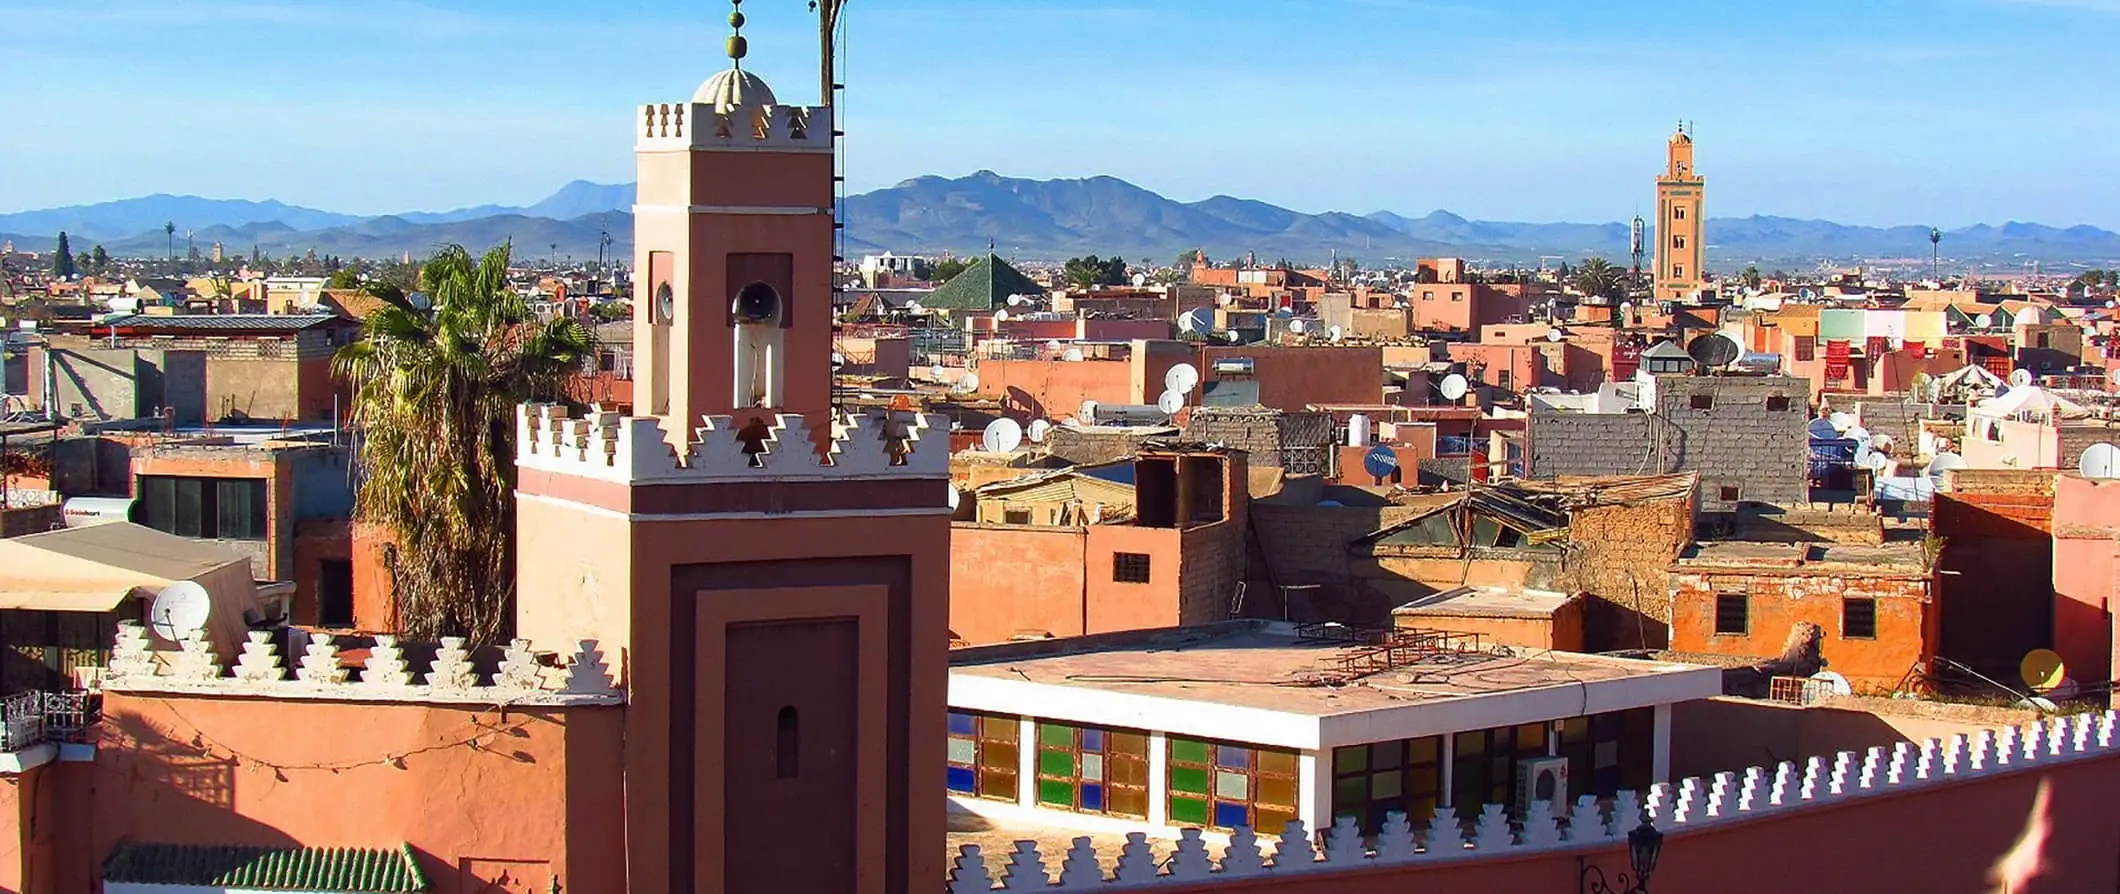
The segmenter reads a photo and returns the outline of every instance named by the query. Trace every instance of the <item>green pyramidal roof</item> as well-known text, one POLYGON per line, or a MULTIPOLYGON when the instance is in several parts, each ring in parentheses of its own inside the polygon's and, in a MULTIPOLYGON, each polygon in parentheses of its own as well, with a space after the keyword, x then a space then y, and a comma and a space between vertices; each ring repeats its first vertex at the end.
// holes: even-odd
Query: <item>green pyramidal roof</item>
POLYGON ((192 887, 237 888, 265 891, 329 892, 333 894, 420 894, 429 890, 408 846, 388 849, 192 845, 132 842, 119 845, 104 863, 104 882, 192 887))
POLYGON ((1047 290, 990 252, 919 302, 925 307, 950 310, 992 310, 1004 306, 1008 297, 1017 294, 1042 295, 1047 290))

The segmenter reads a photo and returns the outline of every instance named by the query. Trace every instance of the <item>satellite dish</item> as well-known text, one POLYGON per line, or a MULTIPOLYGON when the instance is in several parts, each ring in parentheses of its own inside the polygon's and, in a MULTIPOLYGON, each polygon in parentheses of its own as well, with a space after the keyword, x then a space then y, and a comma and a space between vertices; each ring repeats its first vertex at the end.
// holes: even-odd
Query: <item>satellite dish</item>
POLYGON ((1180 363, 1173 366, 1167 371, 1164 382, 1167 390, 1189 395, 1199 383, 1200 377, 1198 369, 1188 363, 1180 363))
POLYGON ((1809 678, 1822 684, 1829 695, 1844 696, 1852 695, 1852 689, 1850 683, 1844 676, 1832 671, 1820 671, 1809 678))
POLYGON ((1845 412, 1833 412, 1828 418, 1836 433, 1845 432, 1856 425, 1856 420, 1853 415, 1845 412))
POLYGON ((1453 373, 1442 380, 1439 385, 1439 391, 1444 398, 1449 401, 1457 401, 1463 398, 1469 391, 1469 382, 1463 375, 1453 373))
POLYGON ((1974 320, 1976 326, 1983 329, 1992 327, 1993 323, 1992 315, 1983 313, 1977 316, 1974 320))
POLYGON ((916 314, 923 313, 926 309, 916 300, 910 300, 906 303, 905 308, 908 312, 916 314))
POLYGON ((1889 434, 1878 433, 1871 436, 1869 443, 1870 449, 1883 452, 1888 452, 1892 447, 1894 442, 1889 434))
POLYGON ((2079 461, 2079 471, 2085 478, 2102 479, 2120 478, 2120 448, 2110 443, 2099 442, 2092 445, 2084 450, 2079 461))
POLYGON ((1363 457, 1364 470, 1375 479, 1389 478, 1399 467, 1399 461, 1395 452, 1390 446, 1379 444, 1369 450, 1363 457))
POLYGON ((968 372, 957 381, 952 389, 955 393, 969 394, 977 391, 980 381, 976 373, 968 372))
POLYGON ((1342 340, 1344 333, 1341 326, 1335 324, 1330 327, 1328 331, 1328 339, 1333 342, 1338 342, 1342 340))
POLYGON ((1086 399, 1080 405, 1077 412, 1077 417, 1084 425, 1094 425, 1098 406, 1098 401, 1086 399))
POLYGON ((1847 439, 1856 441, 1861 448, 1868 449, 1869 443, 1872 437, 1871 433, 1865 428, 1859 425, 1855 425, 1848 428, 1841 436, 1847 439))
POLYGON ((1963 457, 1955 453, 1947 452, 1937 453, 1932 459, 1928 471, 1930 476, 1939 477, 1946 472, 1968 468, 1969 464, 1963 457))
POLYGON ((176 642, 188 640, 205 627, 211 615, 212 604, 210 593, 195 581, 183 580, 171 583, 156 595, 150 606, 150 623, 154 633, 166 641, 176 642))
POLYGON ((1082 362, 1086 359, 1083 351, 1079 348, 1073 348, 1071 347, 1062 352, 1061 359, 1064 362, 1082 362))
POLYGON ((2058 688, 2066 679, 2066 669, 2063 657, 2051 649, 2040 648, 2029 651, 2020 662, 2020 676, 2028 688, 2039 693, 2048 693, 2058 688))
POLYGON ((953 481, 948 484, 948 493, 947 504, 949 509, 954 513, 959 507, 961 503, 961 494, 953 481))
POLYGON ((1212 328, 1214 315, 1211 308, 1196 308, 1178 316, 1178 325, 1181 332, 1186 333, 1195 333, 1204 332, 1212 328))
POLYGON ((1222 337, 1227 341, 1233 344, 1242 342, 1242 336, 1237 332, 1232 330, 1221 333, 1222 337))
POLYGON ((1288 324, 1288 331, 1294 334, 1301 334, 1305 331, 1306 325, 1304 320, 1300 319, 1291 319, 1288 324))
POLYGON ((1032 300, 1029 296, 1019 294, 1009 295, 1005 302, 1010 306, 1024 306, 1030 304, 1032 300))
POLYGON ((1865 451, 1859 459, 1857 464, 1873 472, 1883 472, 1890 464, 1892 460, 1885 454, 1873 451, 1865 451))
POLYGON ((1564 339, 1564 332, 1560 329, 1556 328, 1550 330, 1545 337, 1548 342, 1558 343, 1564 339))
POLYGON ((1174 415, 1185 406, 1185 395, 1176 391, 1165 391, 1158 398, 1157 407, 1160 412, 1167 416, 1174 415))
POLYGON ((1015 451, 1021 444, 1023 437, 1022 427, 1013 419, 1001 418, 991 423, 983 430, 981 444, 983 450, 990 453, 1009 453, 1015 451))
POLYGON ((845 356, 841 352, 834 351, 831 355, 831 364, 832 368, 835 373, 843 369, 846 364, 845 356))
POLYGON ((1066 346, 1062 341, 1056 339, 1046 341, 1044 346, 1046 351, 1049 353, 1057 354, 1063 351, 1066 346))
POLYGON ((1043 443, 1052 428, 1052 423, 1045 419, 1039 419, 1031 422, 1027 430, 1027 439, 1033 443, 1043 443))
POLYGON ((2010 385, 2014 387, 2025 387, 2035 384, 2033 374, 2027 369, 2016 369, 2011 372, 2008 380, 2010 385))
POLYGON ((1825 418, 1815 418, 1809 423, 1807 430, 1809 437, 1813 439, 1830 440, 1839 438, 1839 432, 1830 420, 1825 418))
POLYGON ((935 364, 930 367, 929 371, 931 379, 940 380, 945 376, 946 372, 945 367, 939 364, 935 364))
POLYGON ((996 324, 1006 322, 1009 318, 1009 312, 1005 309, 998 309, 993 312, 992 319, 996 324))
POLYGON ((2120 300, 2109 300, 2103 305, 2109 309, 2120 308, 2120 300))
POLYGON ((1720 334, 1708 334, 1695 339, 1687 348, 1687 352, 1697 363, 1710 368, 1721 368, 1734 362, 1742 355, 1742 349, 1736 342, 1720 334))

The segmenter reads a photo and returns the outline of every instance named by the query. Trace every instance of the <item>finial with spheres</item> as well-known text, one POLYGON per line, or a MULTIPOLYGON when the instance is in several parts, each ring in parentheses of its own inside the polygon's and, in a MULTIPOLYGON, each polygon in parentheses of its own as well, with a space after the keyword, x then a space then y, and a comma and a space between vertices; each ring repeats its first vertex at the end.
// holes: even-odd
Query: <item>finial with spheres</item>
POLYGON ((733 9, 728 18, 733 33, 727 40, 727 54, 736 66, 740 67, 741 60, 747 55, 747 40, 740 33, 746 20, 741 10, 742 0, 731 0, 733 9))

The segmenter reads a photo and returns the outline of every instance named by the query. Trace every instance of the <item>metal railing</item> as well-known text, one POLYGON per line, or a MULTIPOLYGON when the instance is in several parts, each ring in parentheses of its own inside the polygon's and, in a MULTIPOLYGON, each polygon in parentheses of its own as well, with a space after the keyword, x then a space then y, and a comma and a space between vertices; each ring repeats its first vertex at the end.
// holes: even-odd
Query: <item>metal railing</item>
POLYGON ((100 709, 99 698, 88 692, 54 692, 28 691, 0 698, 0 753, 17 752, 46 742, 67 743, 85 742, 90 728, 98 718, 100 709))

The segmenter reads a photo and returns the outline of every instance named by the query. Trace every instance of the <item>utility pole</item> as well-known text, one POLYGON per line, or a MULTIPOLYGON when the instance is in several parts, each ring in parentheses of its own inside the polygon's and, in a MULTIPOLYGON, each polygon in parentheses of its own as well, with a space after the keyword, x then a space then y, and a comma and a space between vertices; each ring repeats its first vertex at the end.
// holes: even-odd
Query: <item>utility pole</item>
POLYGON ((841 85, 837 82, 836 71, 835 35, 838 27, 841 9, 846 0, 811 0, 809 8, 819 14, 821 50, 821 93, 823 104, 828 107, 836 107, 835 96, 841 85))

